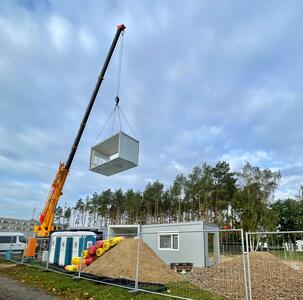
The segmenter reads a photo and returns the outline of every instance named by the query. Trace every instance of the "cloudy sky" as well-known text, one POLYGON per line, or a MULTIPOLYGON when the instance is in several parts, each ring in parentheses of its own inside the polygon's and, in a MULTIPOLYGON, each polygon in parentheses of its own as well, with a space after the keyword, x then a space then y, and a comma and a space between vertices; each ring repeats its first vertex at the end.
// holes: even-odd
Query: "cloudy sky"
MULTIPOLYGON (((42 207, 59 162, 66 160, 81 119, 118 24, 126 23, 121 84, 121 107, 140 141, 140 167, 109 177, 90 172, 88 166, 90 150, 100 130, 113 108, 117 81, 118 51, 115 55, 88 123, 69 175, 60 204, 73 205, 80 197, 109 188, 133 188, 141 191, 148 182, 158 179, 169 185, 177 173, 188 173, 195 166, 203 162, 214 163, 219 160, 227 160, 234 170, 239 170, 246 160, 263 168, 280 169, 283 176, 277 197, 294 196, 303 180, 303 133, 301 129, 303 104, 301 97, 303 69, 302 60, 303 47, 302 30, 302 1, 171 1, 121 1, 0 1, 0 215, 29 218, 35 206, 39 212, 42 207)), ((107 137, 101 135, 98 141, 107 137)))

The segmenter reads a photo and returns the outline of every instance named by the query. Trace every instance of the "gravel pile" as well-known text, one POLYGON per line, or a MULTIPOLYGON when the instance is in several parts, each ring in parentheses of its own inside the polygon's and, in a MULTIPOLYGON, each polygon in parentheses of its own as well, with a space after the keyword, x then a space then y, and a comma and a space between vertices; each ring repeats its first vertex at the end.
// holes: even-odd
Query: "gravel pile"
MULTIPOLYGON (((99 276, 104 276, 114 278, 123 278, 133 280, 135 280, 137 257, 138 240, 134 239, 125 239, 107 252, 83 270, 84 272, 99 276)), ((141 239, 140 241, 139 274, 139 281, 155 283, 163 283, 176 282, 180 281, 181 277, 171 270, 168 265, 161 260, 141 239)))
MULTIPOLYGON (((252 286, 252 294, 254 300, 303 300, 303 279, 302 272, 294 269, 269 253, 256 252, 250 254, 250 259, 252 286)), ((218 266, 207 268, 203 268, 195 269, 194 272, 186 277, 189 281, 203 289, 215 292, 224 296, 229 299, 239 300, 244 298, 244 283, 243 260, 242 256, 239 256, 222 263, 218 266)))

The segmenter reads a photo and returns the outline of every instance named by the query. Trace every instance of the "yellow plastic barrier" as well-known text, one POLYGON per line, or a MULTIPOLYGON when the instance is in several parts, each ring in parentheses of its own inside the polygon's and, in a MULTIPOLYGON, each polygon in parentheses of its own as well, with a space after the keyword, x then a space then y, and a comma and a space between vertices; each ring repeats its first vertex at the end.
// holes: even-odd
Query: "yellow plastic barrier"
POLYGON ((115 244, 116 244, 123 240, 123 238, 121 237, 116 237, 111 240, 114 240, 115 244))
POLYGON ((116 243, 115 239, 113 238, 108 240, 110 247, 113 247, 116 243))
POLYGON ((96 251, 96 256, 98 257, 102 256, 105 252, 106 251, 102 248, 98 248, 96 251))
POLYGON ((108 240, 105 240, 103 244, 103 248, 105 251, 109 250, 110 246, 110 244, 108 240))
POLYGON ((84 250, 83 253, 83 258, 87 258, 89 255, 88 254, 88 250, 84 250))
POLYGON ((73 257, 72 260, 72 265, 79 265, 81 261, 81 257, 73 257))
POLYGON ((67 265, 63 268, 67 271, 72 272, 77 272, 78 270, 78 266, 76 265, 67 265))

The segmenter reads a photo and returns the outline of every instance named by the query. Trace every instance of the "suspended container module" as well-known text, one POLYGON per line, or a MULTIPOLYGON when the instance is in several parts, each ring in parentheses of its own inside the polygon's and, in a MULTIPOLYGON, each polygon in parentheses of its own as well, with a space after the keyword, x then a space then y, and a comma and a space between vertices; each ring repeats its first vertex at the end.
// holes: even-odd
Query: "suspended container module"
POLYGON ((96 145, 91 149, 90 163, 90 170, 104 175, 109 176, 126 170, 134 167, 138 166, 139 146, 139 141, 121 131, 120 132, 107 139, 96 145))

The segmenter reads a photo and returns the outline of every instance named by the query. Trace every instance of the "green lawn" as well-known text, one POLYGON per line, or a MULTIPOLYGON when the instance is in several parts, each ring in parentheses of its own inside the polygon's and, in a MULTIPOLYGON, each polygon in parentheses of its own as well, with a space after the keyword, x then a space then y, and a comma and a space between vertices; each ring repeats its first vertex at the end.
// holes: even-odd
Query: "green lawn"
MULTIPOLYGON (((171 299, 173 298, 143 293, 131 293, 126 289, 111 286, 107 285, 99 284, 82 279, 79 282, 74 280, 69 276, 52 272, 44 272, 40 269, 30 266, 18 265, 12 268, 0 269, 0 276, 5 276, 13 278, 25 284, 32 286, 41 288, 50 294, 55 295, 63 299, 102 299, 107 300, 130 299, 134 300, 141 299, 171 299)), ((167 293, 195 299, 208 300, 223 300, 226 299, 209 292, 203 291, 187 283, 178 283, 176 286, 170 285, 169 284, 167 293)), ((0 264, 4 261, 0 259, 0 264)))

